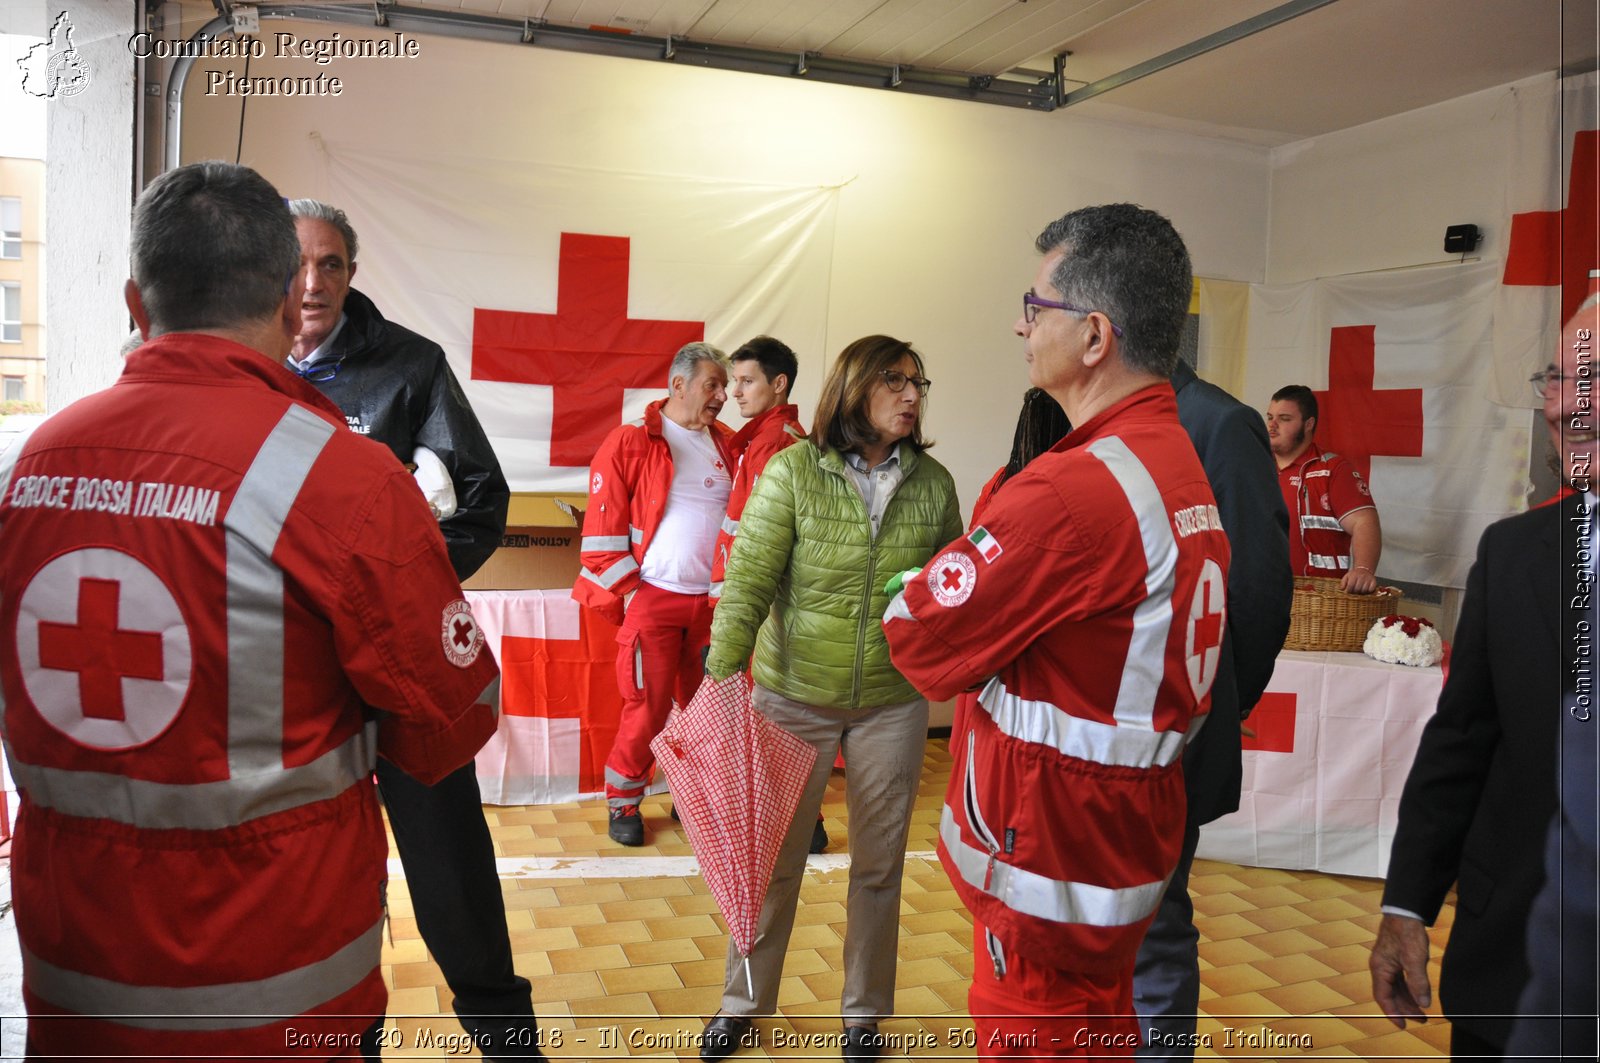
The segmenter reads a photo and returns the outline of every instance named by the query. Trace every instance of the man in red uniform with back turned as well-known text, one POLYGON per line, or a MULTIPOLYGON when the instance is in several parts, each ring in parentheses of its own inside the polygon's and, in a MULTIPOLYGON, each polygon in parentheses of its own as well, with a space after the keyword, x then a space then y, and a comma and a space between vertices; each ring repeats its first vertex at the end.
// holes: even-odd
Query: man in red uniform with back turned
POLYGON ((1032 382, 1055 398, 1075 428, 1005 484, 972 532, 937 554, 891 603, 884 622, 895 666, 932 699, 982 687, 952 727, 952 778, 941 818, 939 854, 958 892, 975 917, 975 973, 970 999, 980 1057, 1132 1056, 1141 1036, 1131 997, 1135 955, 1179 858, 1185 827, 1183 746, 1203 722, 1220 657, 1229 548, 1206 475, 1182 426, 1170 382, 1193 281, 1184 242, 1165 217, 1132 204, 1076 210, 1048 226, 1035 243, 1044 257, 1018 323, 1032 382))
POLYGON ((1312 390, 1302 385, 1289 385, 1274 394, 1266 416, 1271 447, 1279 469, 1280 486, 1289 516, 1290 559, 1293 575, 1339 579, 1345 592, 1365 594, 1377 590, 1376 566, 1382 549, 1381 525, 1367 483, 1349 461, 1336 453, 1322 451, 1315 442, 1319 406, 1312 390))
POLYGON ((281 365, 300 326, 299 244, 284 200, 251 169, 214 162, 184 166, 153 181, 135 207, 128 306, 146 342, 129 356, 118 384, 60 412, 0 462, 0 663, 7 751, 23 798, 11 861, 32 1056, 373 1058, 387 994, 379 969, 387 848, 372 777, 376 753, 428 783, 467 763, 494 729, 495 665, 455 580, 438 527, 410 476, 384 449, 349 432, 338 409, 281 365))

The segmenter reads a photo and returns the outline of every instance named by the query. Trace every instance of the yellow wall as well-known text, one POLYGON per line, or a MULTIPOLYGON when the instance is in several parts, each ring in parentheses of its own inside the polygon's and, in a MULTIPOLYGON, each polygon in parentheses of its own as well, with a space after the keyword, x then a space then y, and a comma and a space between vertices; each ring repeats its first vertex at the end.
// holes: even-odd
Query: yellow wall
POLYGON ((44 405, 45 397, 45 337, 42 317, 44 265, 44 186, 45 164, 42 160, 0 157, 0 197, 16 197, 22 200, 22 259, 0 259, 0 281, 20 283, 21 289, 21 344, 0 343, 0 376, 24 377, 24 400, 44 405))

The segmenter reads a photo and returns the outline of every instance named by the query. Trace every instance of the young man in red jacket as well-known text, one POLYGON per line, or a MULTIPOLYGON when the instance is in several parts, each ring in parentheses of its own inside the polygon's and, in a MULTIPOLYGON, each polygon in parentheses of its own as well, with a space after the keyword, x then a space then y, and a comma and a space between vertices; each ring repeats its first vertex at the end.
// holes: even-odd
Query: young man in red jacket
POLYGON ((602 443, 591 464, 589 495, 581 546, 581 569, 572 597, 622 626, 616 676, 623 701, 618 731, 606 763, 606 791, 610 809, 609 836, 621 845, 640 846, 645 841, 639 805, 654 765, 649 745, 664 724, 675 697, 686 704, 702 679, 702 653, 710 637, 712 559, 732 484, 732 432, 716 419, 727 398, 728 360, 719 349, 698 340, 677 351, 669 371, 669 395, 649 405, 642 420, 616 427, 602 443))
MULTIPOLYGON (((737 462, 725 520, 717 541, 710 594, 713 608, 721 594, 725 570, 745 505, 767 463, 774 455, 807 435, 799 420, 798 407, 789 402, 798 370, 797 356, 784 342, 768 336, 755 336, 732 354, 731 393, 748 422, 732 439, 737 462)), ((811 854, 825 852, 828 838, 820 812, 810 845, 811 854)))
POLYGON ((710 592, 713 605, 720 596, 728 556, 746 503, 768 459, 806 435, 798 416, 798 407, 789 402, 798 369, 796 355, 785 343, 769 336, 759 336, 742 345, 732 356, 731 394, 748 423, 733 437, 732 447, 737 459, 725 520, 717 540, 710 592))

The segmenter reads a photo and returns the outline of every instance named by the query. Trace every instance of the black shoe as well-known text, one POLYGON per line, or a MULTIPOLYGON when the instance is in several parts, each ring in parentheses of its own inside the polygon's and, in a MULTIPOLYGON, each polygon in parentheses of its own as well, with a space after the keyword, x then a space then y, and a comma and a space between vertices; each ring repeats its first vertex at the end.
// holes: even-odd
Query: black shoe
POLYGON ((642 846, 644 842, 642 821, 638 803, 614 806, 610 809, 608 833, 610 838, 621 845, 633 847, 642 846))
POLYGON ((842 1058, 848 1063, 857 1063, 878 1058, 884 1045, 884 1041, 875 1026, 845 1026, 845 1040, 842 1058))
POLYGON ((711 1018, 707 1024, 701 1038, 700 1059, 706 1063, 715 1063, 730 1055, 747 1042, 753 1027, 753 1020, 746 1017, 719 1014, 711 1018))
POLYGON ((681 822, 680 816, 674 802, 669 805, 669 817, 675 821, 681 822))
POLYGON ((809 854, 820 854, 826 851, 829 844, 829 838, 825 828, 823 819, 819 816, 814 828, 809 847, 809 854))

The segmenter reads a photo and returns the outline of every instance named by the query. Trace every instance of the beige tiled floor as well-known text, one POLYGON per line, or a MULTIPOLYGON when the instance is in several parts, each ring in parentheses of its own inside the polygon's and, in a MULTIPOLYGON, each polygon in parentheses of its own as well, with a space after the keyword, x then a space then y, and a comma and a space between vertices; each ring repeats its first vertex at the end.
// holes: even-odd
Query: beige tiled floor
MULTIPOLYGON (((503 881, 517 970, 531 980, 550 1058, 697 1059, 694 1038, 719 1002, 727 937, 715 903, 700 877, 651 875, 639 858, 692 856, 683 830, 668 817, 665 797, 645 802, 648 846, 625 851, 608 841, 604 803, 486 809, 500 857, 513 858, 623 860, 629 877, 586 876, 541 878, 525 869, 503 881)), ((1202 939, 1201 1058, 1287 1059, 1305 1056, 1406 1059, 1447 1056, 1448 1026, 1441 1018, 1401 1032, 1378 1014, 1370 998, 1366 956, 1378 922, 1379 881, 1197 861, 1191 881, 1202 939)), ((971 920, 935 859, 913 858, 907 862, 901 911, 896 1018, 882 1026, 904 1046, 890 1059, 972 1059, 965 993, 972 971, 971 920)), ((806 878, 779 996, 779 1016, 758 1023, 762 1046, 737 1053, 736 1060, 835 1059, 847 871, 814 863, 806 878)), ((475 1055, 448 1009, 449 994, 418 936, 403 884, 391 887, 393 943, 384 949, 384 971, 391 987, 388 1059, 452 1059, 475 1055)), ((923 781, 908 848, 913 854, 932 852, 950 760, 944 741, 929 742, 923 781)), ((842 775, 835 773, 824 807, 832 854, 845 853, 847 826, 842 775)), ((1453 911, 1448 908, 1434 932, 1433 976, 1453 911)))

